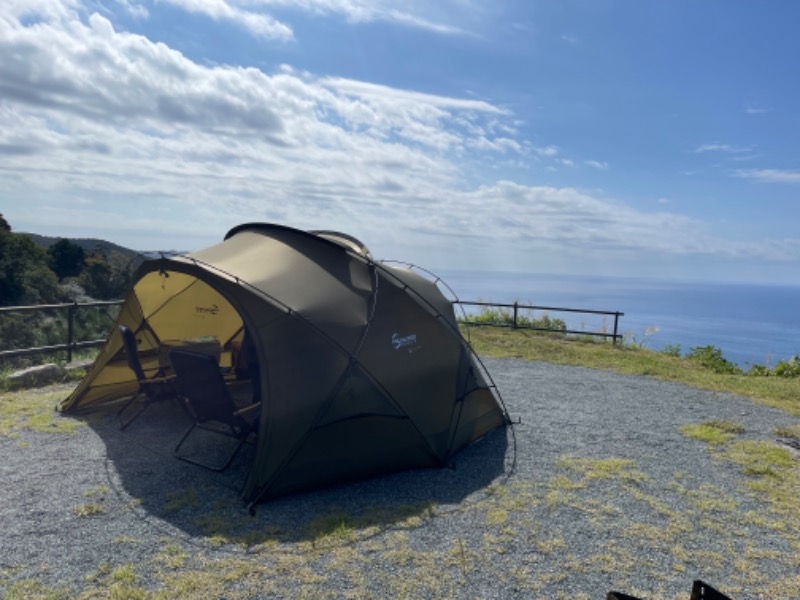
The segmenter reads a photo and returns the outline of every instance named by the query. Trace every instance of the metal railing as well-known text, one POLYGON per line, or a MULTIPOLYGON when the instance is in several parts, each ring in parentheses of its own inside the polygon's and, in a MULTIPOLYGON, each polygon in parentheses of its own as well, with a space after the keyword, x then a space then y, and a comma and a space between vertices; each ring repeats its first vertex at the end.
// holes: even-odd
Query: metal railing
MULTIPOLYGON (((475 306, 508 309, 513 309, 510 323, 484 322, 465 319, 464 323, 473 326, 483 326, 504 327, 516 329, 523 329, 554 333, 594 336, 606 338, 611 338, 614 344, 623 339, 622 335, 618 333, 620 317, 624 316, 624 312, 614 311, 604 311, 585 309, 524 305, 517 302, 511 303, 498 303, 475 301, 457 301, 453 303, 465 306, 475 306), (557 329, 533 326, 519 321, 519 310, 537 310, 551 312, 577 313, 610 316, 614 316, 613 333, 604 332, 566 329, 557 329)), ((465 310, 465 317, 469 316, 465 310)))
MULTIPOLYGON (((616 311, 601 311, 589 309, 581 309, 525 305, 517 303, 497 303, 474 301, 457 301, 453 302, 462 306, 473 306, 512 309, 511 323, 483 322, 465 319, 464 323, 473 326, 490 326, 558 333, 611 338, 613 343, 622 340, 623 336, 618 333, 619 319, 624 313, 616 311), (614 317, 613 333, 568 329, 556 329, 532 326, 520 321, 519 310, 538 310, 542 311, 593 314, 614 317)), ((106 339, 78 341, 74 341, 74 324, 76 312, 81 308, 122 305, 123 300, 98 301, 87 303, 69 303, 44 305, 0 307, 0 314, 33 312, 56 309, 67 310, 67 338, 64 344, 21 349, 5 350, 0 351, 0 359, 63 351, 67 351, 67 362, 71 362, 74 350, 102 346, 106 339)))
POLYGON ((74 341, 74 322, 77 311, 82 308, 119 305, 123 304, 122 299, 114 301, 98 301, 86 303, 68 303, 43 305, 0 307, 0 314, 7 313, 23 313, 57 309, 66 310, 68 314, 67 321, 67 338, 64 344, 21 349, 6 350, 0 351, 0 359, 63 351, 67 351, 67 362, 71 362, 74 351, 79 349, 102 346, 106 341, 105 339, 97 340, 74 341))

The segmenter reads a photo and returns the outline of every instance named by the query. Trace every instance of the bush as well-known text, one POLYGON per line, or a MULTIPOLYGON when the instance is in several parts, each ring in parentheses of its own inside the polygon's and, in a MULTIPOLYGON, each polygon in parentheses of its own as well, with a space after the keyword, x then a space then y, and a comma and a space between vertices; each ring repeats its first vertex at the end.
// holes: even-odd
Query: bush
POLYGON ((753 364, 750 368, 747 373, 750 376, 770 376, 771 372, 769 368, 763 365, 757 364, 753 364))
POLYGON ((682 352, 681 345, 679 344, 667 344, 662 348, 661 352, 666 355, 676 357, 680 357, 682 352))
POLYGON ((747 374, 751 376, 758 376, 762 377, 773 376, 788 378, 800 377, 800 358, 796 355, 785 361, 781 361, 772 369, 760 364, 756 364, 752 365, 747 374))
POLYGON ((704 367, 721 374, 738 374, 742 372, 740 368, 734 363, 724 358, 720 349, 710 345, 706 346, 693 347, 685 357, 700 364, 704 367))
POLYGON ((800 376, 800 358, 796 355, 787 361, 782 361, 777 364, 773 370, 774 375, 781 377, 796 377, 800 376))

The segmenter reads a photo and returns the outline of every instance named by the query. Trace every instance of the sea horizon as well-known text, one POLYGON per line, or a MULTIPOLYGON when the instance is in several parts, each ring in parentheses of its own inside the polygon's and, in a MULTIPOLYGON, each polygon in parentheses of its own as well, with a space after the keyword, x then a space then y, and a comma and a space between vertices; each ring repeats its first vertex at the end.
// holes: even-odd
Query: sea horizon
MULTIPOLYGON (((697 281, 624 276, 582 275, 443 269, 436 272, 453 291, 459 300, 526 304, 624 313, 619 322, 619 331, 628 341, 655 350, 680 347, 682 355, 699 346, 714 346, 722 350, 723 356, 745 369, 754 364, 772 366, 800 352, 800 285, 775 283, 697 281)), ((548 311, 549 316, 566 320, 569 328, 612 331, 614 318, 548 311)), ((533 316, 541 316, 537 310, 533 316)))

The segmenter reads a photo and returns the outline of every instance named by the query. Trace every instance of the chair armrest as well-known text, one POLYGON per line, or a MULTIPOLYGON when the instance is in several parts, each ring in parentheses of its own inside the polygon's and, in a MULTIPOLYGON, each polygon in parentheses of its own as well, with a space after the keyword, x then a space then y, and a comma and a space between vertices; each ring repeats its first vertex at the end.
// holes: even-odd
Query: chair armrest
POLYGON ((256 409, 260 409, 260 402, 248 406, 238 410, 233 413, 234 415, 239 416, 256 409))

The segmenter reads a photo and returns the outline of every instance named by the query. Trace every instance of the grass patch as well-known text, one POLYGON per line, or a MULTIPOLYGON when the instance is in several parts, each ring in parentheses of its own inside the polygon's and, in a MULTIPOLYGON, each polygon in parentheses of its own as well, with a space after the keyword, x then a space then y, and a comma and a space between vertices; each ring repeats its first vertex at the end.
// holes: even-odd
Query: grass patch
POLYGON ((178 569, 184 567, 188 559, 188 555, 180 546, 173 544, 169 544, 162 549, 155 557, 155 561, 171 569, 178 569))
POLYGON ((197 490, 193 487, 188 487, 183 489, 175 491, 170 491, 167 496, 167 500, 164 506, 164 510, 170 513, 176 513, 188 508, 195 509, 200 506, 200 502, 197 490))
POLYGON ((796 461, 793 455, 790 451, 777 446, 773 443, 764 441, 743 441, 733 445, 723 453, 722 457, 741 466, 746 475, 784 480, 793 474, 789 471, 796 461))
POLYGON ((308 523, 305 528, 305 535, 311 539, 311 545, 335 543, 345 543, 355 541, 379 533, 390 526, 396 528, 417 528, 435 515, 435 506, 429 503, 420 504, 404 504, 369 510, 357 515, 341 510, 335 510, 325 515, 319 516, 308 523))
POLYGON ((631 460, 618 458, 600 459, 577 458, 570 456, 558 458, 557 466, 579 472, 587 480, 617 480, 629 483, 639 483, 645 480, 646 476, 639 470, 635 462, 631 460))
POLYGON ((106 509, 104 505, 94 502, 93 502, 80 505, 73 508, 73 513, 80 518, 89 517, 105 513, 106 509))
POLYGON ((51 433, 61 433, 72 434, 79 427, 84 425, 81 421, 63 416, 55 410, 56 405, 65 398, 66 392, 47 392, 43 393, 39 390, 26 390, 17 392, 3 393, 0 397, 0 436, 10 437, 22 431, 35 431, 51 433))
POLYGON ((680 428, 681 432, 686 436, 690 438, 695 439, 714 445, 721 445, 733 439, 736 435, 744 432, 745 428, 738 424, 722 420, 716 420, 696 425, 685 425, 680 428))
POLYGON ((355 534, 356 522, 355 518, 348 513, 342 511, 338 511, 313 519, 306 527, 306 534, 316 543, 324 541, 337 541, 342 542, 354 539, 355 534))
POLYGON ((95 496, 103 496, 111 490, 106 486, 99 486, 99 487, 86 491, 83 495, 88 498, 95 496))
POLYGON ((8 589, 5 596, 6 600, 66 600, 74 597, 70 592, 64 589, 58 589, 50 588, 38 581, 31 579, 24 579, 14 582, 8 589))
POLYGON ((790 439, 800 439, 800 424, 789 427, 784 427, 778 428, 774 430, 774 434, 779 437, 790 439))

